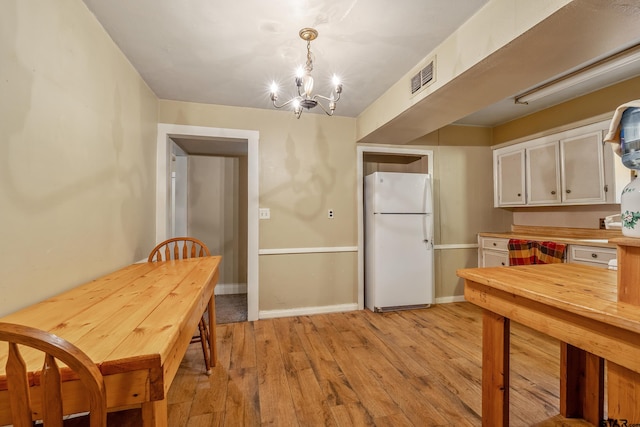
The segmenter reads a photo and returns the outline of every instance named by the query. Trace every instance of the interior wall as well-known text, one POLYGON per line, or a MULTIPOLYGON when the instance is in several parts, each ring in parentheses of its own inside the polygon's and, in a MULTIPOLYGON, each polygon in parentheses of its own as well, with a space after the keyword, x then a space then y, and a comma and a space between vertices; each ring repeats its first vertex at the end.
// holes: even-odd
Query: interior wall
POLYGON ((253 109, 162 100, 159 103, 159 121, 165 123, 238 129, 257 130, 260 134, 259 151, 260 207, 270 209, 270 219, 260 221, 259 240, 259 312, 309 307, 357 303, 357 257, 354 251, 323 253, 318 249, 357 247, 355 119, 304 113, 299 120, 289 111, 253 109), (326 267, 310 269, 298 267, 315 259, 315 265, 326 267), (284 261, 286 270, 278 274, 273 273, 284 261), (335 211, 333 220, 326 217, 329 209, 335 211), (294 253, 297 251, 309 251, 312 253, 294 253))
POLYGON ((213 254, 222 255, 222 261, 219 271, 219 286, 224 287, 230 285, 246 289, 247 279, 247 201, 246 157, 188 156, 188 235, 202 240, 213 254))
POLYGON ((146 257, 155 244, 155 183, 157 99, 86 7, 81 1, 53 1, 21 0, 0 2, 0 132, 3 136, 0 158, 0 204, 1 208, 0 239, 6 246, 0 261, 0 316, 51 296, 146 257))
POLYGON ((640 76, 639 76, 557 105, 538 112, 500 125, 493 128, 493 138, 492 145, 502 144, 516 139, 548 131, 557 128, 603 115, 609 115, 605 118, 599 117, 596 121, 605 120, 612 117, 615 109, 620 105, 640 98, 640 76))
POLYGON ((549 226, 573 228, 585 228, 598 229, 600 224, 600 219, 610 215, 620 214, 620 204, 614 204, 610 205, 597 205, 556 207, 522 208, 514 209, 513 216, 514 224, 518 225, 535 226, 549 226))

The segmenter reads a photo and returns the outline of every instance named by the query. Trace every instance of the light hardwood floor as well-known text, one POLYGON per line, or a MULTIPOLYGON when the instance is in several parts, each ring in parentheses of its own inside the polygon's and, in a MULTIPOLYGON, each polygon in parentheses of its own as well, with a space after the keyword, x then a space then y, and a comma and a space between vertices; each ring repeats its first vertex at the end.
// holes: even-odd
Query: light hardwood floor
MULTIPOLYGON (((379 314, 366 311, 286 318, 220 325, 218 329, 220 364, 210 378, 202 374, 203 366, 196 348, 190 350, 171 389, 169 403, 170 426, 207 426, 216 425, 239 426, 269 425, 276 426, 339 426, 362 425, 393 426, 423 426, 432 425, 479 426, 481 407, 481 311, 468 303, 440 304, 428 309, 379 314)), ((511 426, 528 426, 547 421, 558 413, 558 375, 559 343, 519 325, 512 325, 512 365, 511 426)))
MULTIPOLYGON (((481 426, 481 310, 468 303, 440 304, 427 309, 377 314, 366 311, 295 317, 218 325, 219 365, 209 377, 205 376, 201 353, 196 345, 191 346, 170 389, 169 402, 169 426, 406 426, 481 426)), ((582 423, 553 417, 558 413, 558 383, 559 343, 520 325, 512 324, 511 426, 554 425, 586 425, 582 423)), ((126 422, 120 421, 113 425, 125 426, 126 422)))

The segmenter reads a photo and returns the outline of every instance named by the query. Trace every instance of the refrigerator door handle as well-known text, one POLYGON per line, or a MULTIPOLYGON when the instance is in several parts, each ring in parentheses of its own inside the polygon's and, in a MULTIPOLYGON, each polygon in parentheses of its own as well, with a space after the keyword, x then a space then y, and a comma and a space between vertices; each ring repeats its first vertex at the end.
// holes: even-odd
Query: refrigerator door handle
POLYGON ((423 233, 424 233, 423 237, 424 237, 423 241, 428 244, 430 243, 432 249, 434 245, 433 240, 432 219, 431 214, 428 213, 423 215, 423 233))

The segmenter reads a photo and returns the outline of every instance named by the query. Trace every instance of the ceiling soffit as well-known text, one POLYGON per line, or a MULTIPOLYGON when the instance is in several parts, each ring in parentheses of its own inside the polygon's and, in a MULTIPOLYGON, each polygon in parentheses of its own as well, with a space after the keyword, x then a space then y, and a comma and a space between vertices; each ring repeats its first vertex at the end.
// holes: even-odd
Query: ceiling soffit
POLYGON ((393 144, 404 144, 454 122, 470 114, 514 95, 565 72, 636 44, 640 43, 640 27, 637 14, 629 13, 624 8, 606 7, 596 0, 573 1, 555 13, 451 81, 427 96, 383 125, 361 138, 358 142, 393 144))

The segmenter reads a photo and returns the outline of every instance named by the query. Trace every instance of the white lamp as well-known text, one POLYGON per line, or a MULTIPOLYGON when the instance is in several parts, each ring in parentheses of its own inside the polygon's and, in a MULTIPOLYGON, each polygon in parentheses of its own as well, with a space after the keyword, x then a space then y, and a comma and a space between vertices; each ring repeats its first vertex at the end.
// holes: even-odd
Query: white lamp
POLYGON ((640 60, 640 49, 632 49, 620 53, 597 62, 580 70, 576 71, 518 96, 514 98, 516 104, 527 104, 531 102, 556 93, 604 74, 615 70, 640 60))

